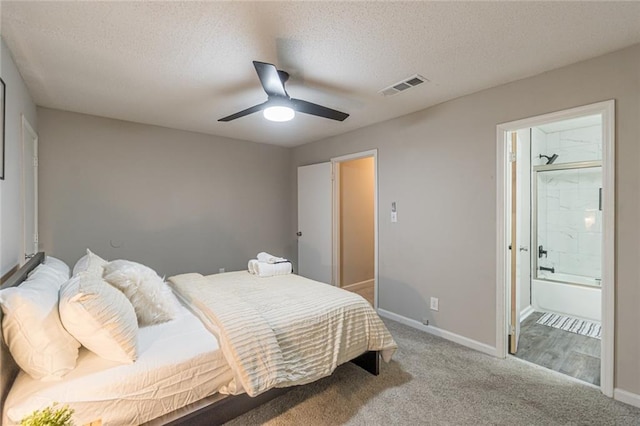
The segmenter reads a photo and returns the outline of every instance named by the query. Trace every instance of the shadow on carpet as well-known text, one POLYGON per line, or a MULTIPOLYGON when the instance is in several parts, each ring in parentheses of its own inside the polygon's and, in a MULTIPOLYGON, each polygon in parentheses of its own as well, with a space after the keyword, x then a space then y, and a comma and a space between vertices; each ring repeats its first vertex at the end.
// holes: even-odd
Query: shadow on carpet
POLYGON ((640 409, 619 402, 602 395, 598 389, 574 381, 540 367, 527 364, 512 358, 498 359, 386 319, 384 320, 399 346, 392 363, 381 363, 381 374, 376 377, 350 363, 340 366, 333 375, 308 385, 296 387, 287 393, 252 411, 227 423, 228 426, 265 425, 477 425, 640 425, 640 409))

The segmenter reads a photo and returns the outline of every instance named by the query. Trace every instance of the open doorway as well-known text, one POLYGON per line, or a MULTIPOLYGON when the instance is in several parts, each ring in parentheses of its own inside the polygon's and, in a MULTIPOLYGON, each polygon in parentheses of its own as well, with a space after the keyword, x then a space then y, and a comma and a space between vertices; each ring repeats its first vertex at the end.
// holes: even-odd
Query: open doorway
POLYGON ((377 248, 376 169, 376 151, 370 151, 333 159, 334 179, 334 280, 335 285, 363 296, 372 306, 376 307, 377 248))
POLYGON ((599 386, 606 395, 613 396, 613 372, 614 210, 613 101, 610 101, 504 124, 498 126, 498 313, 498 353, 504 356, 508 352, 520 358, 599 386))

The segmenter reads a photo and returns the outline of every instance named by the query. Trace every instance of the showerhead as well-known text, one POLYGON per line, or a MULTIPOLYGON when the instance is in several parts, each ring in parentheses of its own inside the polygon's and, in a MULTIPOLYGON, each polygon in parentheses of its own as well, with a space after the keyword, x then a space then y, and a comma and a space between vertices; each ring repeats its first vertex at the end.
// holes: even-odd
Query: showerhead
POLYGON ((545 158, 547 159, 547 161, 546 165, 554 164, 552 163, 558 158, 558 154, 555 154, 555 153, 551 156, 549 156, 540 154, 539 157, 540 159, 545 158))

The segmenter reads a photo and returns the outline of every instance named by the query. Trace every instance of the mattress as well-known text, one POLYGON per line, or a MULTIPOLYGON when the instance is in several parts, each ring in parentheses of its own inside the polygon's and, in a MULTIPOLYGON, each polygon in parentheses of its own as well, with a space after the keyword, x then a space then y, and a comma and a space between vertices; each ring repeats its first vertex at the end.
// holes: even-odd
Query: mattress
POLYGON ((233 375, 215 338, 192 313, 181 306, 177 317, 172 321, 139 329, 138 358, 135 363, 124 365, 103 359, 82 347, 76 368, 59 381, 47 382, 34 380, 21 370, 13 385, 5 402, 2 425, 17 425, 22 418, 36 410, 57 403, 62 405, 67 404, 74 410, 73 422, 80 425, 101 419, 103 425, 131 425, 143 423, 214 394, 222 386, 230 381, 233 375))

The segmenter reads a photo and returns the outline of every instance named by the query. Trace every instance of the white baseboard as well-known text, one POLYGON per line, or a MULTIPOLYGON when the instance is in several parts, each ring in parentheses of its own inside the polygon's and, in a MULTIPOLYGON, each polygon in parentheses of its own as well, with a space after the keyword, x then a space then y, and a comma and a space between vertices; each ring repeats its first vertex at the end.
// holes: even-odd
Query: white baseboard
POLYGON ((408 326, 454 342, 478 351, 493 356, 497 356, 497 350, 496 348, 454 333, 429 325, 425 325, 417 321, 379 308, 377 311, 380 316, 396 321, 408 326))
POLYGON ((614 399, 636 407, 640 407, 640 395, 636 394, 616 388, 614 391, 614 399))
POLYGON ((520 316, 520 322, 524 321, 525 319, 535 311, 533 307, 533 306, 530 305, 521 311, 520 316))

